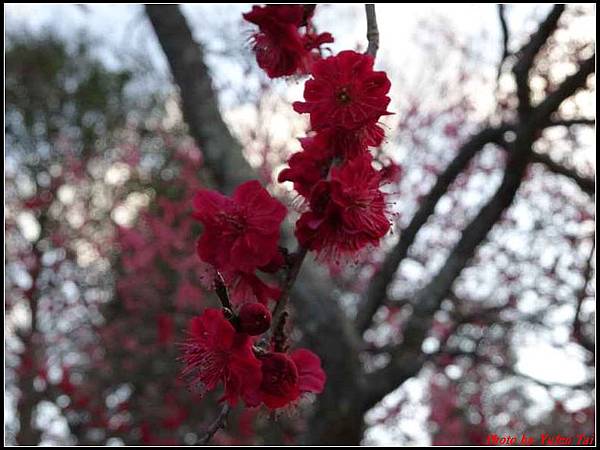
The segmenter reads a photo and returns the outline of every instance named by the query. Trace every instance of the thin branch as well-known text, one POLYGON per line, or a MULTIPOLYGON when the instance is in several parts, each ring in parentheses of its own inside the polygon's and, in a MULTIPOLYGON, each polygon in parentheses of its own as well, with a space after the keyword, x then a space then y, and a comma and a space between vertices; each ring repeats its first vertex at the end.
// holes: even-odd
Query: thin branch
POLYGON ((367 24, 367 32, 366 36, 368 41, 368 47, 365 53, 375 57, 377 53, 379 46, 379 34, 376 16, 375 8, 375 4, 366 4, 365 8, 367 24))
POLYGON ((575 119, 566 119, 552 120, 548 126, 551 127, 563 126, 568 127, 581 125, 582 126, 593 126, 597 123, 595 119, 587 118, 577 118, 575 119))
POLYGON ((272 326, 270 332, 265 334, 261 343, 264 345, 275 331, 279 329, 283 326, 282 321, 286 317, 285 312, 290 293, 291 290, 297 278, 303 263, 307 254, 307 249, 300 247, 297 252, 287 257, 291 260, 287 270, 285 280, 282 288, 282 292, 272 312, 272 326))
POLYGON ((594 258, 595 248, 595 240, 594 240, 589 254, 583 274, 585 280, 583 285, 577 296, 577 303, 573 323, 573 335, 577 342, 590 352, 595 354, 595 343, 586 338, 581 329, 581 325, 580 316, 582 304, 586 297, 586 291, 592 277, 592 266, 594 258))
POLYGON ((498 67, 497 80, 499 79, 505 62, 509 55, 509 51, 508 47, 509 41, 509 31, 508 26, 505 15, 505 4, 498 4, 498 14, 501 28, 502 36, 502 55, 498 67))
POLYGON ((593 178, 582 176, 575 170, 564 166, 556 162, 548 155, 537 152, 533 152, 532 157, 532 162, 541 163, 549 170, 554 173, 562 175, 574 181, 581 189, 583 191, 590 195, 595 195, 595 181, 593 178))
POLYGON ((473 362, 489 365, 489 366, 506 374, 533 382, 547 389, 558 387, 572 389, 580 389, 589 388, 594 385, 589 382, 590 381, 575 385, 559 382, 546 382, 517 370, 514 366, 507 364, 500 365, 495 363, 487 357, 475 352, 469 352, 458 350, 451 350, 445 349, 429 354, 429 359, 433 359, 438 356, 445 355, 456 357, 462 357, 471 358, 473 362))
POLYGON ((225 403, 215 421, 210 425, 205 434, 199 441, 201 445, 205 445, 209 443, 212 438, 217 432, 220 429, 225 428, 228 415, 231 409, 228 403, 225 403))
POLYGON ((595 53, 579 64, 579 69, 575 73, 563 80, 559 87, 547 96, 534 110, 531 118, 533 126, 541 128, 548 126, 551 122, 552 116, 559 108, 563 101, 575 94, 578 89, 584 88, 589 75, 595 72, 595 53))

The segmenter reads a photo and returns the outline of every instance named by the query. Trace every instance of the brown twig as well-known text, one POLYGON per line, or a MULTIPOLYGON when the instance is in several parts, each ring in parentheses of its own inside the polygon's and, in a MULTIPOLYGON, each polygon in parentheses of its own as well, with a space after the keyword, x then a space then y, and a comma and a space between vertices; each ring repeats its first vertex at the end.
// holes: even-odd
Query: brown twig
POLYGON ((366 4, 365 7, 367 23, 367 33, 368 47, 365 53, 375 57, 379 47, 379 34, 374 4, 366 4))
POLYGON ((210 425, 205 434, 200 440, 200 445, 205 445, 209 442, 219 429, 225 428, 227 418, 231 408, 229 404, 225 403, 222 408, 221 411, 215 421, 210 425))
POLYGON ((282 287, 282 293, 272 312, 272 326, 270 332, 266 333, 262 343, 265 345, 272 334, 283 325, 280 323, 286 316, 284 313, 289 297, 290 291, 298 275, 303 262, 307 253, 307 249, 300 247, 295 253, 289 256, 290 262, 288 266, 284 284, 282 287))

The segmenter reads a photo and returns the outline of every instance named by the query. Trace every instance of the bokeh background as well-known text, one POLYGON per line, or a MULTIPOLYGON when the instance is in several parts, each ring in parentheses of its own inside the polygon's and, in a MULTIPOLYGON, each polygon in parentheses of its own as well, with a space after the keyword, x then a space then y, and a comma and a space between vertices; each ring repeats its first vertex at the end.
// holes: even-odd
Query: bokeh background
MULTIPOLYGON (((415 445, 485 443, 489 435, 569 436, 590 435, 595 431, 595 74, 590 74, 535 132, 533 152, 516 194, 451 282, 426 308, 417 304, 452 260, 461 237, 501 186, 519 124, 527 123, 529 112, 517 111, 519 85, 512 70, 533 34, 543 29, 553 5, 447 5, 376 5, 381 39, 376 66, 389 74, 394 115, 384 118, 387 140, 377 152, 379 161, 393 161, 402 168, 402 178, 390 188, 395 229, 378 250, 341 269, 308 260, 292 297, 293 337, 320 355, 329 377, 326 392, 274 417, 261 410, 235 410, 214 444, 308 443, 415 445), (459 171, 448 178, 448 168, 462 160, 459 171), (431 205, 433 186, 443 187, 431 205), (464 160, 469 144, 475 150, 464 160), (384 283, 377 291, 373 279, 384 283)), ((210 94, 190 106, 189 86, 176 83, 147 12, 142 5, 13 5, 5 5, 5 441, 9 444, 196 444, 219 412, 218 395, 201 396, 179 380, 178 346, 189 318, 217 302, 200 284, 194 244, 201 230, 190 217, 190 199, 200 185, 230 192, 232 180, 251 174, 293 209, 297 204, 290 186, 276 183, 277 174, 308 128, 307 120, 292 111, 291 103, 301 98, 304 78, 269 80, 256 65, 249 41, 253 29, 240 18, 252 5, 190 5, 162 7, 163 20, 183 15, 193 35, 196 55, 204 63, 197 82, 211 81, 210 94), (193 123, 182 111, 188 108, 217 110, 215 123, 193 123), (203 139, 206 127, 220 130, 220 145, 203 139)), ((595 5, 569 5, 535 55, 529 75, 531 104, 536 106, 557 91, 595 51, 595 5)), ((363 5, 318 5, 314 19, 319 30, 333 33, 332 51, 367 48, 363 5)), ((294 214, 285 226, 293 228, 294 214)))

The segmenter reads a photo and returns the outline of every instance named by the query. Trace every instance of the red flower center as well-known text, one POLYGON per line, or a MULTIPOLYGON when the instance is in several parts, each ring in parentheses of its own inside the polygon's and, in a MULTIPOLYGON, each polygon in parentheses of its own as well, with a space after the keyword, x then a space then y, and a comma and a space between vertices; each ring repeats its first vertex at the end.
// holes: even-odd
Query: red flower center
POLYGON ((240 235, 244 233, 247 227, 246 221, 241 214, 219 213, 219 219, 223 226, 223 230, 229 230, 229 232, 236 235, 240 235))
POLYGON ((348 91, 348 87, 345 86, 340 89, 339 90, 336 96, 339 103, 344 104, 344 105, 350 103, 351 99, 351 98, 348 91))

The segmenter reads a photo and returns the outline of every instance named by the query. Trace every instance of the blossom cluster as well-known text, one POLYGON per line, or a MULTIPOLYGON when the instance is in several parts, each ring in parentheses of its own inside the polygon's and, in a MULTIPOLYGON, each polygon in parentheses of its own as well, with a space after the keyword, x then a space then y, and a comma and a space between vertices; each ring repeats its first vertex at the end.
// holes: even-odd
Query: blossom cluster
POLYGON ((320 58, 321 45, 333 42, 333 38, 330 33, 316 34, 311 21, 316 5, 267 5, 265 6, 254 6, 250 12, 243 14, 244 19, 259 27, 259 31, 252 34, 251 42, 258 64, 267 74, 271 78, 309 73, 314 62, 320 58))
MULTIPOLYGON (((373 56, 347 51, 323 59, 317 50, 322 43, 334 41, 329 33, 316 34, 311 24, 315 6, 289 5, 254 6, 243 18, 259 26, 253 38, 258 65, 271 77, 308 73, 311 77, 305 84, 304 101, 294 103, 296 112, 309 114, 312 132, 300 140, 302 151, 292 155, 278 178, 279 182, 291 181, 302 201, 303 210, 296 224, 295 233, 301 250, 312 250, 319 256, 332 260, 344 255, 355 255, 364 248, 377 245, 390 228, 386 198, 381 186, 392 179, 394 171, 389 168, 376 169, 369 147, 380 146, 385 134, 378 120, 388 112, 390 82, 384 72, 373 70, 373 56)), ((205 278, 213 283, 223 307, 208 309, 191 321, 187 340, 183 345, 184 375, 205 390, 212 390, 222 383, 224 390, 223 400, 234 406, 241 400, 249 407, 264 405, 273 410, 295 403, 304 393, 322 393, 326 379, 319 357, 309 350, 301 349, 289 353, 281 321, 273 324, 269 305, 287 294, 279 287, 264 280, 270 275, 281 271, 286 279, 299 259, 279 246, 280 228, 288 209, 255 180, 240 184, 230 197, 208 189, 199 189, 194 198, 194 216, 204 227, 197 248, 205 278)))
POLYGON ((294 102, 294 108, 298 113, 309 113, 312 136, 300 139, 302 151, 293 155, 288 162, 289 166, 280 173, 278 178, 279 182, 290 181, 308 206, 296 224, 296 237, 303 247, 315 251, 327 260, 339 263, 341 258, 354 255, 368 246, 376 246, 391 228, 387 215, 387 202, 381 187, 398 175, 390 168, 375 169, 369 147, 379 146, 384 138, 384 131, 379 124, 379 119, 388 112, 390 82, 385 72, 373 70, 374 59, 371 55, 361 54, 354 51, 342 51, 337 55, 315 62, 311 78, 305 83, 304 102, 294 102))
POLYGON ((230 290, 225 295, 232 304, 222 309, 209 308, 190 322, 187 341, 183 345, 184 376, 189 377, 193 383, 208 391, 215 389, 220 382, 224 387, 223 400, 234 406, 241 398, 246 406, 253 407, 263 404, 272 410, 294 403, 304 392, 320 393, 324 387, 325 377, 318 357, 310 351, 301 349, 289 354, 273 341, 266 348, 260 345, 259 337, 271 328, 271 313, 268 308, 269 300, 278 300, 282 290, 263 281, 256 272, 276 272, 284 265, 285 259, 278 245, 281 224, 287 213, 286 207, 266 191, 258 181, 249 181, 240 185, 230 197, 203 188, 195 194, 193 217, 203 224, 203 232, 197 244, 197 251, 209 279, 216 279, 230 290))
POLYGON ((222 399, 234 406, 241 397, 246 406, 253 407, 262 404, 273 410, 294 403, 304 393, 319 393, 324 389, 325 375, 321 367, 319 358, 307 349, 300 349, 289 354, 279 351, 261 351, 254 345, 253 333, 263 333, 270 324, 270 315, 265 307, 256 303, 246 303, 240 312, 238 325, 227 319, 222 309, 210 308, 205 310, 203 314, 194 318, 189 326, 190 337, 184 345, 184 374, 192 374, 195 381, 207 390, 213 390, 220 381, 224 386, 224 394, 222 399))

